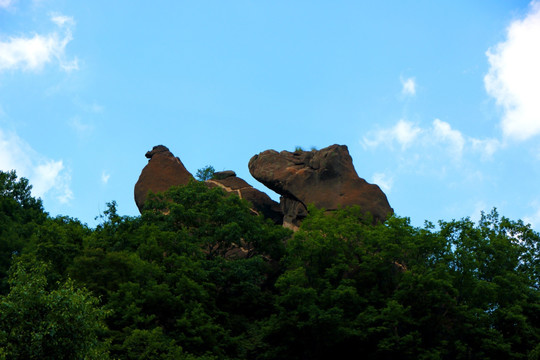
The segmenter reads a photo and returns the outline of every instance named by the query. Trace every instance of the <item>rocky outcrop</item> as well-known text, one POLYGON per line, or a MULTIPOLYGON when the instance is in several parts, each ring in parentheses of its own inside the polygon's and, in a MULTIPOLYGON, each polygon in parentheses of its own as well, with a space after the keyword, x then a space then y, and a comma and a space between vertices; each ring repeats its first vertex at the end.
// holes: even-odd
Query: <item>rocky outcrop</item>
MULTIPOLYGON (((249 163, 249 170, 254 178, 281 195, 280 204, 274 201, 266 194, 254 188, 230 170, 215 173, 213 178, 204 182, 210 187, 219 187, 250 202, 254 213, 261 214, 277 223, 296 230, 307 213, 307 205, 311 204, 327 210, 334 210, 342 206, 358 205, 366 212, 371 213, 375 221, 384 221, 393 211, 385 195, 377 185, 370 184, 358 176, 354 168, 351 157, 346 146, 340 145, 333 145, 320 150, 291 152, 268 150, 252 157, 249 163)), ((156 193, 168 190, 171 186, 188 184, 193 178, 192 174, 185 168, 180 159, 172 154, 167 147, 160 145, 145 154, 149 161, 144 168, 135 186, 135 201, 141 213, 149 191, 156 193)))
MULTIPOLYGON (((166 191, 172 186, 185 185, 189 183, 193 178, 192 174, 185 168, 180 159, 172 154, 167 147, 160 145, 154 147, 151 151, 147 152, 146 156, 149 160, 148 164, 144 167, 136 184, 134 192, 135 201, 141 213, 149 191, 156 193, 166 191)), ((279 204, 271 199, 268 195, 254 188, 241 178, 237 177, 234 171, 215 172, 214 178, 205 182, 210 187, 219 187, 223 189, 227 192, 236 194, 241 198, 245 199, 253 205, 252 210, 257 214, 261 214, 279 224, 283 222, 283 216, 279 204)))
POLYGON ((148 163, 143 169, 135 186, 134 193, 136 205, 141 213, 149 191, 156 193, 166 191, 172 186, 184 185, 189 183, 193 178, 192 174, 186 169, 181 161, 170 152, 168 148, 162 145, 154 146, 152 150, 147 152, 145 156, 149 159, 148 163))
POLYGON ((211 187, 220 187, 230 193, 236 193, 240 198, 245 199, 253 205, 252 210, 259 214, 271 219, 276 223, 282 224, 283 219, 283 215, 280 209, 280 205, 274 201, 266 194, 254 188, 244 180, 236 176, 235 171, 227 170, 229 171, 217 172, 215 173, 213 179, 206 180, 206 184, 211 187))
POLYGON ((370 184, 358 176, 354 168, 347 146, 341 145, 333 145, 326 148, 319 150, 293 152, 268 150, 252 157, 249 162, 249 170, 253 177, 282 196, 281 204, 285 216, 284 225, 295 228, 306 212, 306 205, 311 204, 329 210, 335 210, 341 206, 358 205, 366 212, 371 213, 375 221, 383 221, 393 212, 384 193, 377 185, 370 184))

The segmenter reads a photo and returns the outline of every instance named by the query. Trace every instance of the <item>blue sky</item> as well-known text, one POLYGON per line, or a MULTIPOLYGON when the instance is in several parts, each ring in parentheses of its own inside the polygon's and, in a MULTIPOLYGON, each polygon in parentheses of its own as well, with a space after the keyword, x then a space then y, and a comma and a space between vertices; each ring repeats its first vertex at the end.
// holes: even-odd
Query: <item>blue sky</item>
POLYGON ((219 170, 231 169, 258 189, 265 189, 250 176, 246 165, 253 155, 267 149, 292 150, 297 146, 322 148, 335 143, 348 145, 358 175, 381 186, 398 215, 410 217, 414 225, 422 225, 425 220, 477 219, 482 211, 497 207, 500 213, 513 219, 523 219, 540 230, 540 1, 396 1, 374 2, 344 1, 157 1, 153 3, 130 1, 0 0, 0 170, 13 169, 30 180, 50 215, 65 214, 94 226, 107 201, 117 200, 121 215, 138 215, 133 198, 133 187, 147 160, 143 155, 155 145, 167 145, 192 173, 208 164, 219 170))

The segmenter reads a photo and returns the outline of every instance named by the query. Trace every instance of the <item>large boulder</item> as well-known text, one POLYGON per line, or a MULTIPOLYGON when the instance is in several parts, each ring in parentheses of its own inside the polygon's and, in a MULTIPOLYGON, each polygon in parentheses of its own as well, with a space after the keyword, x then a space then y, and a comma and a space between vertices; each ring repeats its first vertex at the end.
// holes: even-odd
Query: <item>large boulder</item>
POLYGON ((371 213, 375 221, 383 221, 393 212, 384 193, 377 185, 368 183, 357 175, 347 146, 341 145, 333 145, 320 150, 300 151, 296 152, 268 150, 252 157, 249 162, 249 170, 253 177, 282 196, 282 207, 286 216, 285 223, 292 227, 296 226, 298 221, 305 213, 307 204, 313 204, 317 207, 332 210, 349 205, 359 205, 363 211, 371 213))
POLYGON ((193 178, 192 174, 186 169, 181 161, 170 152, 168 148, 162 145, 154 146, 152 150, 147 152, 145 156, 149 159, 148 163, 143 169, 135 186, 134 193, 136 205, 141 213, 149 191, 156 193, 168 190, 171 186, 185 185, 189 183, 193 178))

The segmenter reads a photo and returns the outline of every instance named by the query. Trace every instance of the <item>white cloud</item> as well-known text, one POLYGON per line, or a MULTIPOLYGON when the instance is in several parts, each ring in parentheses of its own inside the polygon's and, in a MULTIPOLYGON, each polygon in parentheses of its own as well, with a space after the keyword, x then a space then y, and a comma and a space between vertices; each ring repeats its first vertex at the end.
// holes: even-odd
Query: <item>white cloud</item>
POLYGON ((78 98, 74 98, 74 104, 76 105, 82 110, 87 113, 95 114, 99 114, 104 112, 105 111, 105 107, 95 101, 89 102, 84 101, 78 98))
POLYGON ((503 133, 506 138, 521 141, 540 134, 540 101, 538 97, 540 91, 540 1, 532 1, 529 13, 522 19, 513 21, 507 29, 507 39, 486 52, 490 66, 489 72, 484 79, 485 87, 487 91, 503 109, 502 126, 503 133))
POLYGON ((418 126, 411 122, 401 119, 396 124, 396 125, 388 129, 382 129, 374 133, 367 137, 364 137, 362 142, 365 147, 375 147, 381 144, 386 144, 391 146, 393 142, 398 142, 403 150, 410 146, 418 137, 422 131, 418 126))
POLYGON ((63 34, 55 32, 45 35, 35 34, 30 37, 11 37, 6 41, 0 42, 0 71, 11 70, 39 70, 43 68, 45 64, 49 63, 55 60, 63 70, 68 71, 78 69, 78 62, 76 58, 72 60, 67 60, 65 54, 65 49, 67 45, 73 38, 71 28, 74 24, 73 18, 60 15, 55 15, 50 18, 59 28, 63 29, 63 34))
POLYGON ((372 178, 372 183, 377 184, 384 192, 388 193, 392 189, 393 183, 393 178, 392 178, 387 175, 383 173, 375 173, 372 178))
POLYGON ((7 8, 11 5, 12 1, 10 0, 0 0, 0 8, 7 8))
POLYGON ((78 136, 82 138, 86 138, 90 136, 94 129, 94 126, 91 124, 83 122, 80 116, 74 116, 74 117, 70 119, 68 123, 71 128, 76 132, 77 136, 78 136))
POLYGON ((107 172, 103 171, 101 176, 101 180, 103 184, 107 184, 110 178, 110 174, 106 173, 107 172))
POLYGON ((98 104, 94 102, 95 103, 91 103, 93 104, 89 106, 87 111, 94 113, 102 113, 104 111, 104 107, 103 106, 98 104))
POLYGON ((538 210, 533 214, 529 216, 525 216, 523 219, 524 223, 526 224, 530 224, 533 228, 538 229, 540 226, 540 208, 538 208, 538 210))
POLYGON ((402 88, 402 94, 407 95, 414 96, 416 93, 416 84, 415 79, 411 77, 406 79, 401 78, 402 88))
POLYGON ((412 143, 413 143, 418 136, 421 132, 421 129, 413 124, 404 120, 400 120, 396 125, 393 130, 393 134, 398 142, 400 143, 403 148, 408 147, 412 143))
POLYGON ((491 138, 485 139, 481 139, 469 138, 473 150, 480 153, 483 159, 488 159, 492 158, 493 154, 502 146, 499 140, 491 138))
POLYGON ((432 126, 432 130, 430 132, 433 136, 433 140, 439 143, 446 143, 450 152, 456 156, 461 157, 465 143, 465 140, 462 134, 457 130, 452 129, 449 123, 442 121, 438 119, 434 119, 432 126))
POLYGON ((66 25, 71 26, 75 25, 74 19, 71 17, 63 15, 58 14, 56 15, 51 16, 51 21, 55 23, 57 26, 62 27, 66 25))
POLYGON ((450 156, 457 160, 460 159, 465 151, 470 150, 474 152, 480 153, 483 159, 489 159, 501 146, 499 141, 495 139, 478 139, 464 136, 459 130, 453 129, 449 123, 436 118, 429 127, 422 128, 411 122, 401 119, 392 127, 385 129, 381 129, 370 133, 362 139, 361 144, 366 148, 372 148, 384 145, 392 149, 394 143, 400 145, 402 151, 406 150, 410 147, 424 150, 428 149, 428 153, 432 153, 437 148, 442 148, 450 156))
POLYGON ((73 199, 73 194, 70 188, 71 178, 69 172, 65 167, 62 160, 55 160, 49 159, 38 153, 27 143, 14 133, 4 131, 0 128, 0 169, 5 171, 16 170, 19 177, 25 177, 29 179, 30 183, 33 187, 32 194, 37 197, 51 196, 61 203, 66 203, 73 199))
POLYGON ((46 162, 38 165, 33 169, 34 173, 33 178, 38 179, 34 181, 34 193, 38 196, 42 196, 46 193, 52 190, 56 192, 56 198, 62 203, 67 203, 73 199, 73 194, 69 187, 69 185, 71 178, 68 173, 63 172, 65 169, 62 161, 47 160, 46 162))

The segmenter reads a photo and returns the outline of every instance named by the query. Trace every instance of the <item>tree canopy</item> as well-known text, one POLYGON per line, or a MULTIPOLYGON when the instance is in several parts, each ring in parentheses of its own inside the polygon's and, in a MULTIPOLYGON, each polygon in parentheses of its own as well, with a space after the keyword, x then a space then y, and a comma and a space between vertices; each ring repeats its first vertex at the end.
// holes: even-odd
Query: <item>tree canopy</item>
POLYGON ((9 279, 11 288, 9 293, 0 299, 0 358, 9 359, 104 359, 108 358, 106 342, 99 341, 99 335, 107 330, 103 321, 107 313, 97 305, 99 301, 86 290, 76 288, 73 282, 69 280, 50 289, 46 277, 47 265, 28 256, 17 258, 11 268, 9 279))
POLYGON ((346 358, 354 355, 369 359, 540 359, 540 235, 522 222, 510 220, 493 210, 476 223, 467 218, 414 227, 406 217, 393 216, 384 223, 373 225, 356 206, 329 212, 312 207, 296 234, 252 213, 248 202, 197 181, 150 197, 142 216, 130 217, 118 215, 116 202, 109 203, 100 223, 94 230, 69 217, 49 217, 39 199, 32 198, 28 181, 11 173, 0 173, 0 358, 69 358, 166 359, 310 359, 346 358))

